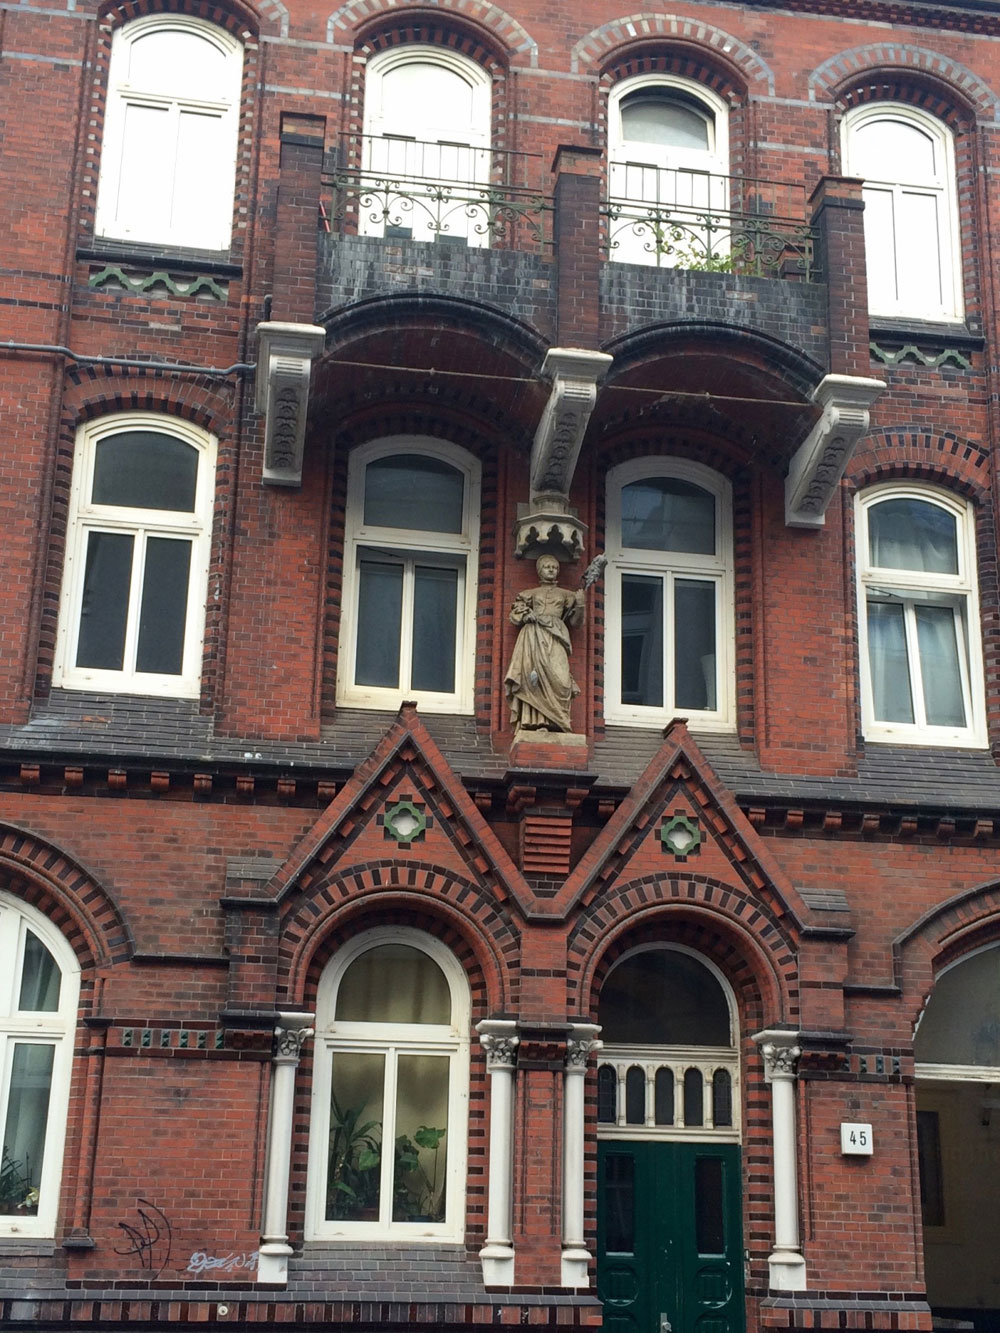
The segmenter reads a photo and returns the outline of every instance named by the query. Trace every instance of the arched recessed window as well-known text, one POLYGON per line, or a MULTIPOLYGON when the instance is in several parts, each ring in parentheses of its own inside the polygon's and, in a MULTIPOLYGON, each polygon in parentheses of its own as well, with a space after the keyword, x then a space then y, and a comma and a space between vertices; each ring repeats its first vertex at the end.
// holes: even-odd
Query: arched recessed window
POLYGON ((243 48, 237 39, 214 24, 186 16, 159 14, 132 20, 116 30, 112 43, 96 217, 97 235, 147 243, 215 250, 227 249, 231 238, 243 48))
POLYGON ((691 81, 667 75, 650 75, 625 79, 613 89, 609 99, 609 137, 610 257, 619 261, 681 267, 704 263, 707 258, 728 253, 728 211, 730 207, 728 172, 728 108, 716 93, 691 81))
POLYGON ((340 670, 339 700, 346 704, 395 709, 405 699, 415 699, 428 711, 470 712, 472 703, 479 512, 479 465, 470 454, 444 441, 421 437, 395 437, 358 448, 351 456, 349 470, 343 641, 346 651, 340 670))
POLYGON ((642 947, 621 959, 609 973, 602 988, 598 1011, 603 1045, 598 1069, 598 1119, 602 1136, 645 1137, 674 1139, 718 1137, 738 1142, 737 1104, 733 1093, 738 1083, 735 1003, 729 987, 715 967, 693 951, 677 946, 642 947))
POLYGON ((400 1239, 461 1240, 464 1219, 470 1004, 467 980, 453 955, 435 939, 414 930, 385 928, 364 933, 338 954, 323 973, 318 996, 316 1055, 310 1138, 309 1230, 312 1237, 380 1237, 400 1239))
POLYGON ((491 175, 491 77, 482 67, 458 53, 429 45, 407 45, 385 51, 371 58, 366 69, 363 165, 365 191, 360 196, 359 226, 363 233, 433 241, 457 240, 477 247, 489 244, 488 210, 475 205, 491 175))
POLYGON ((929 744, 984 745, 983 684, 977 599, 973 512, 968 504, 944 492, 906 484, 892 484, 872 489, 858 497, 859 535, 858 549, 863 718, 868 738, 929 744))
POLYGON ((609 720, 662 726, 672 715, 685 715, 698 727, 729 727, 733 721, 732 682, 731 501, 729 483, 709 469, 682 460, 644 459, 621 465, 609 471, 606 546, 609 562, 607 586, 606 713, 609 720))
POLYGON ((960 260, 960 245, 953 136, 945 125, 913 107, 897 104, 866 104, 847 113, 841 125, 845 171, 864 180, 864 216, 869 307, 875 315, 957 320, 963 313, 960 260))
POLYGON ((53 1236, 58 1206, 74 1033, 79 990, 79 965, 66 941, 39 913, 5 893, 0 893, 0 1128, 2 1132, 2 1161, 0 1165, 0 1235, 53 1236))
POLYGON ((200 681, 213 500, 216 442, 212 436, 180 419, 146 414, 124 414, 91 422, 79 431, 74 467, 57 649, 56 683, 70 688, 176 696, 197 696, 200 681))

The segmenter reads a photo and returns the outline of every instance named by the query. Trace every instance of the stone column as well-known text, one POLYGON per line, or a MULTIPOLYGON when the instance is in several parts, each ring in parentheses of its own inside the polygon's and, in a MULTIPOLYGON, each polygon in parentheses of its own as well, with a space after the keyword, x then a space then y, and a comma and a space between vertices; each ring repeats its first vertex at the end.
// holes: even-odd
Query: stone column
POLYGON ((771 1085, 775 1232, 773 1249, 769 1258, 771 1290, 789 1291, 802 1290, 806 1288, 806 1274, 799 1233, 799 1206, 797 1177, 796 1078, 797 1062, 801 1052, 798 1033, 781 1030, 766 1030, 755 1035, 753 1039, 760 1047, 765 1069, 765 1080, 771 1085))
POLYGON ((263 1231, 259 1254, 258 1282, 287 1282, 287 1257, 292 1253, 287 1234, 287 1211, 293 1116, 295 1073, 305 1040, 312 1035, 314 1014, 279 1013, 274 1033, 273 1066, 269 1112, 263 1231))
POLYGON ((476 1025, 480 1041, 487 1055, 487 1066, 490 1077, 490 1120, 487 1239, 480 1253, 485 1286, 511 1286, 514 1281, 514 1248, 512 1242, 513 1096, 518 1040, 516 1022, 511 1020, 485 1020, 476 1025))
POLYGON ((562 1245, 561 1282, 564 1287, 588 1287, 590 1255, 584 1243, 584 1152, 585 1144, 584 1087, 587 1063, 591 1053, 602 1045, 597 1039, 600 1028, 592 1024, 571 1023, 568 1030, 564 1083, 563 1133, 562 1245))

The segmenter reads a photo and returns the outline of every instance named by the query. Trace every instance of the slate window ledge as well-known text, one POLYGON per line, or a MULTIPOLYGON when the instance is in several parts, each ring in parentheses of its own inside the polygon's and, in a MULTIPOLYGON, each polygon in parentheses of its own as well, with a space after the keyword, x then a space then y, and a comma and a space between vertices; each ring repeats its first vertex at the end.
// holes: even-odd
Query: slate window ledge
POLYGON ((91 245, 76 249, 76 260, 81 261, 112 263, 136 267, 168 269, 177 273, 210 273, 215 276, 240 279, 243 273, 243 263, 230 261, 230 251, 206 251, 124 243, 120 241, 95 239, 91 245))

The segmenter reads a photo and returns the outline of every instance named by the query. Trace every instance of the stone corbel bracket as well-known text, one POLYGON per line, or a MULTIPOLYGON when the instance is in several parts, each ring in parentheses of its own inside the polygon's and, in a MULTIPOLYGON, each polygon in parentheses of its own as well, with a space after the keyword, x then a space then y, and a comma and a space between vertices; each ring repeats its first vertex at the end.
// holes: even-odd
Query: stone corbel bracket
POLYGON ((265 483, 296 487, 301 486, 304 444, 312 363, 325 344, 325 329, 316 325, 264 321, 258 327, 259 345, 256 378, 256 411, 265 415, 265 441, 263 479, 265 483))
POLYGON ((582 349, 549 348, 540 371, 553 385, 534 438, 530 466, 530 502, 519 514, 515 526, 515 554, 519 557, 539 553, 543 549, 553 549, 565 559, 576 560, 582 555, 585 526, 570 509, 568 496, 586 429, 596 402, 598 385, 614 359, 608 354, 582 349))
POLYGON ((829 374, 823 378, 810 397, 823 409, 822 414, 791 460, 785 486, 785 506, 786 526, 817 528, 825 525, 825 513, 838 487, 858 441, 868 430, 871 406, 886 386, 883 381, 868 378, 829 374))

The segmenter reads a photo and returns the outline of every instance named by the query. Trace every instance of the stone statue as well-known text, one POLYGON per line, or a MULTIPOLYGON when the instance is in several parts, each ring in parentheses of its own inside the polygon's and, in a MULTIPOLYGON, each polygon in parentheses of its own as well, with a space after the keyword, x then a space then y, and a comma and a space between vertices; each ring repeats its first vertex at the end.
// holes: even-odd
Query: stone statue
POLYGON ((520 629, 505 679, 506 696, 511 709, 510 720, 515 731, 571 732, 570 703, 580 690, 571 674, 568 655, 571 647, 569 629, 582 625, 585 616, 584 589, 569 591, 558 586, 560 563, 554 555, 544 554, 535 562, 540 586, 519 593, 513 605, 509 620, 520 629))

